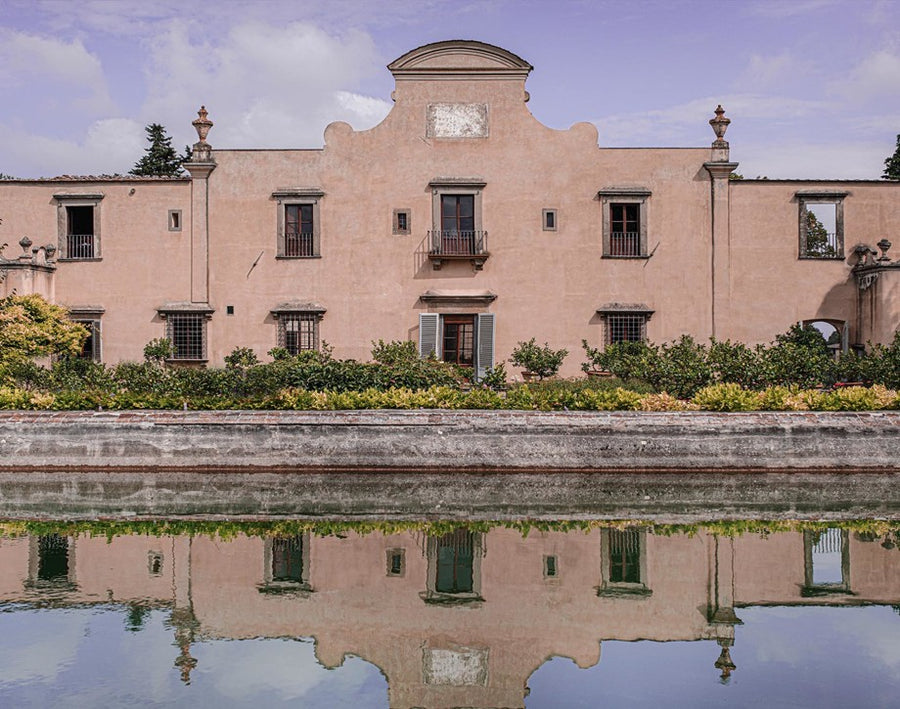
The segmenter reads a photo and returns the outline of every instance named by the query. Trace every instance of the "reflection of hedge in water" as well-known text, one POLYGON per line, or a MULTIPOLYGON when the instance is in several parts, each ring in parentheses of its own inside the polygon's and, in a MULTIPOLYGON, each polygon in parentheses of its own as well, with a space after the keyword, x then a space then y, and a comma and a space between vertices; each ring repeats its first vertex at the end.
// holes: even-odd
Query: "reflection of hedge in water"
POLYGON ((319 521, 291 520, 238 522, 152 520, 134 521, 18 521, 0 521, 0 537, 41 536, 48 535, 106 537, 109 541, 118 536, 141 535, 160 537, 185 535, 200 536, 229 540, 239 536, 262 537, 287 537, 309 532, 317 536, 340 536, 350 533, 365 535, 376 533, 384 535, 414 532, 430 536, 439 536, 461 529, 476 532, 488 532, 493 529, 512 529, 526 537, 533 532, 586 532, 599 529, 623 529, 639 527, 659 536, 692 535, 703 533, 736 536, 747 534, 766 535, 785 532, 820 531, 831 528, 845 529, 873 539, 891 535, 900 538, 900 521, 868 520, 836 521, 776 521, 744 520, 712 521, 694 524, 654 524, 635 520, 621 521, 599 520, 566 520, 552 521, 530 520, 483 522, 437 521, 319 521))

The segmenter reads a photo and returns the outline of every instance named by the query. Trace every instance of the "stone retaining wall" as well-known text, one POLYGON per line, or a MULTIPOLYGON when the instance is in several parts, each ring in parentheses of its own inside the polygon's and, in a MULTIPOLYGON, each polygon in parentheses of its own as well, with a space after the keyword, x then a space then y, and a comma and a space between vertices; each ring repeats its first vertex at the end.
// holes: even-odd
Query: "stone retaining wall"
POLYGON ((189 412, 174 411, 130 411, 126 412, 0 412, 0 470, 88 467, 95 470, 119 468, 278 468, 314 470, 323 468, 433 470, 468 469, 600 471, 673 470, 899 470, 897 454, 900 437, 900 412, 857 412, 651 413, 623 412, 417 411, 270 412, 258 411, 189 412))

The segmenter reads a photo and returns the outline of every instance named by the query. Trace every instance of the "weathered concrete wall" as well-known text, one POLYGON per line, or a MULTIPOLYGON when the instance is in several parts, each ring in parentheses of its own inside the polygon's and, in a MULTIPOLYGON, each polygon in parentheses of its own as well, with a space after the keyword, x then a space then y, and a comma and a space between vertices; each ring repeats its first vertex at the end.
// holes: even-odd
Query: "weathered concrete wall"
POLYGON ((900 413, 777 413, 721 414, 386 411, 334 412, 0 412, 0 516, 89 518, 120 516, 403 518, 633 518, 680 521, 741 517, 845 519, 871 516, 900 518, 900 470, 896 457, 900 413))
POLYGON ((803 469, 807 470, 900 469, 896 452, 900 434, 900 412, 832 413, 806 412, 715 413, 386 411, 296 412, 229 411, 223 412, 0 412, 0 467, 13 469, 86 466, 95 469, 128 467, 291 468, 308 470, 322 467, 423 469, 690 470, 803 469))

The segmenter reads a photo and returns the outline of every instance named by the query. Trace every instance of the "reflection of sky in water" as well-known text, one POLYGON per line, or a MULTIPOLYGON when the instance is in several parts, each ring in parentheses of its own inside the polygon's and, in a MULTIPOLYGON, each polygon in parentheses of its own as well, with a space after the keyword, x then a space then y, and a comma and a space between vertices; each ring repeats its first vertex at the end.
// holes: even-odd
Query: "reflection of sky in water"
POLYGON ((738 626, 731 656, 737 668, 727 685, 721 683, 714 664, 720 650, 714 641, 680 642, 602 642, 601 663, 581 671, 571 661, 557 657, 542 666, 529 679, 530 694, 525 703, 529 709, 548 707, 745 707, 788 708, 811 707, 894 707, 900 705, 900 616, 889 607, 757 607, 736 610, 744 625, 738 626))
POLYGON ((152 611, 140 632, 125 631, 127 607, 102 607, 59 610, 18 610, 0 613, 0 707, 61 707, 184 706, 199 707, 294 706, 362 709, 387 706, 387 683, 378 668, 357 658, 347 658, 342 667, 329 671, 316 662, 312 641, 252 639, 236 641, 206 640, 192 644, 191 653, 198 661, 189 686, 183 684, 173 662, 178 655, 172 629, 166 626, 169 611, 152 611))

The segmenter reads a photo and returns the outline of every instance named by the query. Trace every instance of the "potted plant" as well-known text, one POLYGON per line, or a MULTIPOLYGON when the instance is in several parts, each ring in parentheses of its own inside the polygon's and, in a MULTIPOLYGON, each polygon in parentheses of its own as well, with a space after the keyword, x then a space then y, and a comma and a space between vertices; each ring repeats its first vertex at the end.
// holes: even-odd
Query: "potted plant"
POLYGON ((543 346, 537 345, 534 337, 527 342, 518 342, 509 361, 513 364, 524 368, 522 375, 527 382, 537 377, 539 381, 556 374, 568 353, 567 349, 553 350, 546 341, 543 346))

